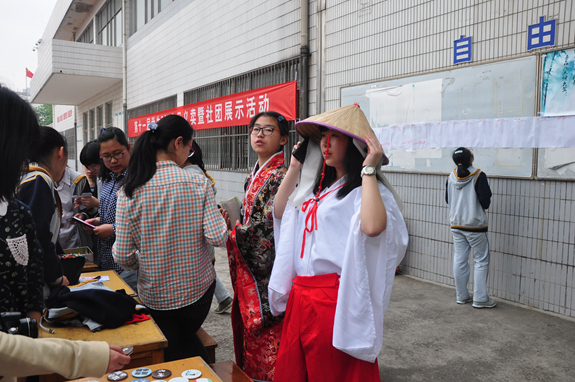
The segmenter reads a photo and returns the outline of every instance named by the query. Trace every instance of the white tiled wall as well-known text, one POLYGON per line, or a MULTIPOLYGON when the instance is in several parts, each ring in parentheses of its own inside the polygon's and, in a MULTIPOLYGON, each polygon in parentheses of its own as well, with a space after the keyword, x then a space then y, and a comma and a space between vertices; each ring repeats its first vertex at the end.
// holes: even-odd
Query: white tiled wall
POLYGON ((235 172, 215 171, 211 170, 207 172, 214 178, 216 183, 215 186, 217 190, 216 199, 217 203, 236 197, 241 204, 244 196, 244 184, 247 177, 248 173, 235 172))
MULTIPOLYGON (((463 0, 451 1, 359 0, 355 1, 335 0, 327 2, 324 26, 318 8, 322 1, 310 2, 310 47, 312 52, 310 74, 310 114, 339 107, 341 87, 453 68, 453 41, 463 35, 473 37, 473 64, 528 54, 575 47, 575 6, 573 1, 533 0, 518 1, 498 0, 481 1, 463 0), (556 46, 527 52, 527 26, 538 22, 540 16, 557 20, 556 46), (323 82, 323 105, 316 105, 317 83, 323 82), (325 28, 325 47, 321 52, 321 28, 325 28), (323 69, 318 65, 322 54, 326 57, 323 69)), ((489 291, 492 296, 575 317, 575 189, 573 181, 551 181, 489 178, 494 200, 489 211, 491 255, 489 291)), ((454 286, 452 266, 453 246, 448 220, 448 207, 444 200, 446 175, 403 173, 394 172, 387 175, 405 202, 405 215, 410 235, 410 243, 402 268, 406 274, 454 286)))
POLYGON ((293 1, 238 0, 220 1, 190 1, 178 0, 128 39, 128 96, 131 108, 145 104, 207 84, 299 55, 299 45, 300 41, 299 2, 293 1))
POLYGON ((62 132, 69 129, 74 127, 75 117, 75 107, 66 105, 53 105, 53 126, 57 131, 62 132), (66 115, 66 118, 61 118, 63 119, 58 123, 58 118, 64 116, 62 115, 66 115), (67 116, 69 111, 71 111, 71 116, 69 117, 67 116))
MULTIPOLYGON (((557 41, 552 50, 573 45, 575 30, 575 6, 571 0, 528 0, 520 1, 498 0, 458 0, 454 1, 420 0, 416 1, 394 0, 335 0, 327 2, 326 23, 325 111, 339 106, 340 87, 356 84, 444 69, 453 67, 453 41, 463 35, 473 38, 473 63, 483 62, 527 54, 527 26, 539 22, 539 17, 544 16, 548 19, 557 19, 557 41)), ((310 28, 317 20, 317 13, 313 13, 310 20, 310 28)), ((316 2, 310 2, 310 11, 317 12, 316 2)), ((317 43, 314 35, 312 52, 316 53, 317 43)))
POLYGON ((113 103, 112 107, 113 111, 113 126, 123 129, 123 109, 122 86, 121 82, 81 104, 77 108, 77 137, 78 157, 82 148, 87 142, 83 142, 83 113, 88 112, 92 109, 96 109, 99 105, 103 107, 104 115, 104 121, 106 121, 106 111, 105 104, 111 102, 113 103))
MULTIPOLYGON (((575 316, 575 280, 574 276, 575 248, 575 203, 573 199, 575 185, 568 181, 547 181, 488 178, 493 194, 492 203, 488 211, 491 259, 488 289, 492 296, 570 316, 575 316)), ((448 176, 416 174, 387 173, 388 180, 395 186, 405 205, 404 215, 410 235, 410 241, 407 253, 401 268, 407 274, 454 286, 452 267, 453 246, 449 223, 448 207, 445 201, 445 182, 448 176)), ((472 289, 473 271, 470 278, 472 289)))

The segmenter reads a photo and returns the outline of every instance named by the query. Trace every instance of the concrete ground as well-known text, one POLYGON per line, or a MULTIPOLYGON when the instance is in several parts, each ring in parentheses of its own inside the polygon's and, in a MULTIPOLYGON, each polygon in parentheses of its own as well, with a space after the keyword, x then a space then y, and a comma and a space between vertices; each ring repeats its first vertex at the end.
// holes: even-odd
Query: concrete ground
MULTIPOLYGON (((508 382, 541 381, 575 381, 575 320, 569 319, 499 300, 496 309, 474 309, 470 304, 456 305, 454 288, 427 282, 407 276, 396 276, 389 309, 385 317, 384 345, 378 359, 382 381, 390 382, 403 381, 467 381, 504 381, 508 382)), ((229 312, 221 315, 215 314, 212 310, 202 327, 219 343, 216 352, 217 361, 235 360, 229 312)), ((232 293, 225 249, 216 248, 216 269, 219 277, 232 293)), ((218 306, 214 298, 212 308, 218 306)))

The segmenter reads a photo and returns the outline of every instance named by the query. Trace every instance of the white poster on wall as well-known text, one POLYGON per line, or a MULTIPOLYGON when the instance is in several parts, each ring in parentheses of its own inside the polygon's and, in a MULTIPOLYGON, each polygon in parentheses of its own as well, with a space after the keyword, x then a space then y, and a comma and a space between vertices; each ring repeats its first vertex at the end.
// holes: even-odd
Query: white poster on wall
POLYGON ((366 96, 369 100, 369 117, 371 125, 380 127, 399 124, 412 123, 421 123, 433 121, 441 121, 442 101, 442 79, 431 80, 414 83, 383 88, 371 89, 366 91, 366 96))
POLYGON ((429 122, 417 124, 399 124, 373 129, 380 142, 385 150, 400 149, 408 149, 449 148, 462 146, 478 148, 571 148, 575 147, 575 116, 564 116, 562 117, 535 117, 445 121, 429 122))

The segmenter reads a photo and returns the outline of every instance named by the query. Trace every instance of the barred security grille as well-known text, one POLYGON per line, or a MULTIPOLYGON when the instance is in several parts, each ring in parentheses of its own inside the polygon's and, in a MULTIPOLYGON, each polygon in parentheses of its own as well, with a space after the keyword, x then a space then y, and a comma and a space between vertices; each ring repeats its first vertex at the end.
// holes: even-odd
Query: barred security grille
MULTIPOLYGON (((257 155, 250 149, 250 140, 248 126, 244 125, 202 130, 196 130, 195 139, 202 149, 204 163, 207 170, 242 171, 249 171, 257 159, 257 155)), ((197 88, 184 93, 184 104, 190 104, 237 93, 250 90, 296 80, 299 84, 300 67, 299 56, 292 59, 278 63, 214 83, 197 88)), ((289 154, 298 136, 294 129, 294 122, 290 122, 290 135, 288 143, 285 147, 287 160, 289 161, 289 154)))
MULTIPOLYGON (((144 115, 161 111, 177 107, 177 94, 157 101, 128 110, 128 118, 135 118, 144 115)), ((128 142, 133 145, 137 139, 137 137, 131 137, 128 142)))

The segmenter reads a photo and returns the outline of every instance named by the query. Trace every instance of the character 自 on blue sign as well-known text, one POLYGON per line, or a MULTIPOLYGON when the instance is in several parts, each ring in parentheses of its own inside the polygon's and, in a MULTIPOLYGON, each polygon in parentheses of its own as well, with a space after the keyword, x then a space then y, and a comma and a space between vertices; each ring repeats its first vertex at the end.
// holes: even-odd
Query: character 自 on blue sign
POLYGON ((454 64, 465 62, 471 62, 471 48, 472 44, 471 37, 466 38, 461 34, 460 39, 454 41, 454 64))
POLYGON ((545 17, 541 15, 539 23, 528 26, 528 50, 529 50, 546 46, 551 46, 555 45, 555 38, 556 20, 550 20, 545 23, 545 17))

